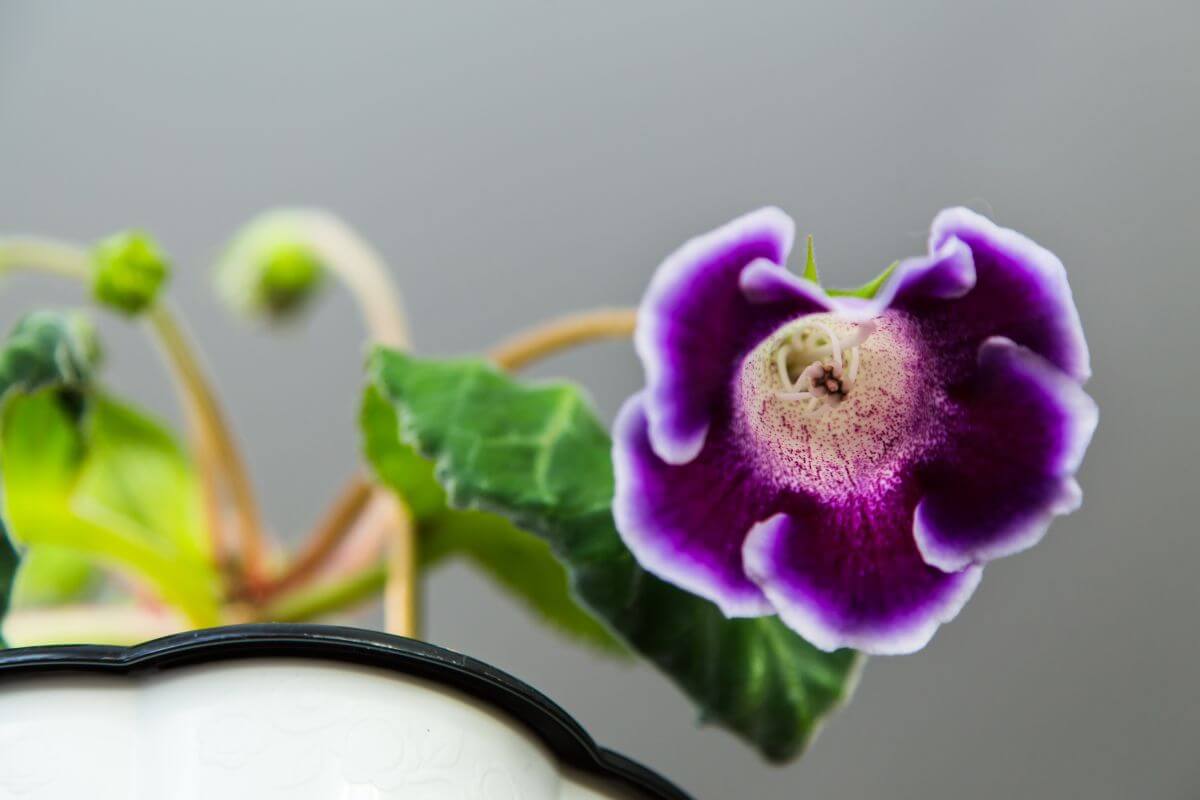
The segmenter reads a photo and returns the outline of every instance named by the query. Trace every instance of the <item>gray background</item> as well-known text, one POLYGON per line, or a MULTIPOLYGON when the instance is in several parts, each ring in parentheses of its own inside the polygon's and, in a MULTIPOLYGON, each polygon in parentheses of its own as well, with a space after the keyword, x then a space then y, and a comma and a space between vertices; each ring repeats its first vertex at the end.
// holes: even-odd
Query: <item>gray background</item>
MULTIPOLYGON (((439 354, 476 350, 535 320, 586 306, 635 303, 657 261, 683 239, 760 204, 779 203, 815 236, 824 275, 854 284, 895 258, 921 251, 929 219, 941 206, 967 203, 1053 247, 1067 263, 1092 347, 1101 425, 1081 476, 1087 501, 1034 551, 992 565, 973 603, 919 655, 872 660, 852 705, 829 725, 802 763, 771 770, 721 731, 694 728, 690 707, 652 670, 598 661, 553 639, 475 574, 454 567, 430 581, 428 636, 518 673, 559 700, 605 742, 651 763, 704 798, 1200 797, 1196 493, 1196 329, 1200 16, 1196 2, 1032 2, 724 3, 11 2, 0 0, 0 230, 89 239, 132 223, 151 227, 180 259, 175 289, 222 385, 276 527, 292 534, 304 528, 356 462, 353 420, 362 336, 351 302, 339 293, 290 336, 254 332, 228 320, 211 295, 207 263, 221 241, 248 215, 273 204, 318 203, 344 214, 386 253, 407 295, 420 350, 439 354)), ((640 382, 628 345, 609 344, 556 359, 538 371, 585 378, 605 415, 640 382)), ((134 328, 108 323, 114 384, 173 415, 161 371, 134 328)), ((0 304, 4 327, 33 302, 75 300, 75 290, 25 278, 11 281, 0 304)))

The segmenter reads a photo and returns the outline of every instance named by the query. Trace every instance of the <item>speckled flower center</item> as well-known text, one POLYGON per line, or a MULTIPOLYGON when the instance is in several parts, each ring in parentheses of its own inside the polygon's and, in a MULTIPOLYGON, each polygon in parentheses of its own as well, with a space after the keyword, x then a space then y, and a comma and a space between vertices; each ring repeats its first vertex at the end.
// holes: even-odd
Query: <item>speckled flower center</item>
POLYGON ((944 399, 936 374, 937 360, 928 353, 915 321, 906 315, 890 311, 870 321, 849 320, 833 313, 804 316, 782 327, 753 350, 742 363, 736 387, 734 424, 767 474, 783 484, 838 493, 860 490, 864 483, 889 479, 936 437, 944 399))

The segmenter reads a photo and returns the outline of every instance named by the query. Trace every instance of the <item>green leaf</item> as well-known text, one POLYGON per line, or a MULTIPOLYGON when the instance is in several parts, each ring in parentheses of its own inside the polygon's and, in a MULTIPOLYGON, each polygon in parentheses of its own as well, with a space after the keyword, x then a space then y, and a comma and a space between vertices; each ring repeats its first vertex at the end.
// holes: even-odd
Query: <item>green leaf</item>
POLYGON ((543 541, 514 527, 502 517, 481 512, 447 509, 445 492, 434 476, 432 463, 399 440, 396 410, 373 385, 366 387, 360 417, 366 455, 380 483, 393 489, 406 500, 419 526, 421 567, 428 570, 450 559, 459 557, 473 564, 528 607, 541 621, 571 638, 614 654, 627 652, 602 624, 579 606, 570 593, 566 571, 543 541))
POLYGON ((397 436, 398 426, 395 409, 374 386, 368 386, 364 392, 359 418, 365 454, 379 481, 401 493, 415 518, 422 521, 446 510, 445 492, 434 477, 432 464, 415 452, 413 448, 399 441, 397 436))
POLYGON ((45 546, 70 549, 143 578, 199 626, 217 622, 218 581, 200 542, 195 480, 180 449, 160 426, 104 395, 93 396, 88 413, 80 417, 53 388, 7 399, 0 422, 0 481, 3 485, 3 518, 15 541, 35 549, 45 546))
POLYGON ((820 280, 815 259, 814 243, 813 236, 809 235, 807 238, 805 267, 801 277, 815 284, 820 285, 820 280))
POLYGON ((123 525, 137 528, 146 539, 162 538, 187 562, 207 562, 211 556, 207 537, 202 497, 193 467, 186 454, 169 431, 137 410, 108 396, 99 395, 89 411, 87 445, 88 456, 79 474, 76 495, 78 504, 97 507, 121 515, 123 525))
POLYGON ((100 585, 101 577, 92 559, 77 551, 59 547, 42 546, 27 549, 21 559, 12 596, 12 605, 16 607, 32 607, 53 605, 75 601, 88 597, 100 585))
POLYGON ((370 361, 374 384, 398 408, 402 437, 435 462, 436 476, 446 489, 451 506, 495 512, 544 539, 569 568, 574 594, 636 651, 653 662, 695 701, 703 717, 737 732, 773 762, 798 756, 824 717, 848 696, 861 659, 850 649, 825 654, 773 618, 727 619, 713 604, 662 581, 641 569, 621 540, 611 517, 613 482, 609 437, 577 389, 565 383, 523 387, 480 360, 425 361, 377 348, 370 361))
POLYGON ((888 280, 900 262, 896 260, 874 278, 861 286, 849 289, 833 289, 827 291, 830 296, 849 296, 867 299, 871 299, 875 297, 879 290, 888 280))
MULTIPOLYGON (((21 559, 19 553, 14 546, 2 521, 0 521, 0 621, 2 621, 9 608, 16 578, 16 573, 21 559)), ((7 647, 4 637, 0 636, 0 647, 7 647)))
POLYGON ((458 511, 448 509, 428 520, 420 529, 422 567, 430 567, 452 557, 463 558, 488 575, 500 586, 526 603, 542 622, 580 643, 617 655, 627 655, 628 651, 605 626, 577 603, 572 596, 567 572, 544 541, 515 527, 506 519, 498 515, 476 511, 458 511))

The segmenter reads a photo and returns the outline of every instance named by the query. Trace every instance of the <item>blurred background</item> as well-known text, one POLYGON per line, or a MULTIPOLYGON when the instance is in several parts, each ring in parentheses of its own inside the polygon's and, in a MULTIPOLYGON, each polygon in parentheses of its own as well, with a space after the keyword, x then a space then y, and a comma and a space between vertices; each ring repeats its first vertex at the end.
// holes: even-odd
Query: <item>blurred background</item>
MULTIPOLYGON (((287 334, 252 329, 227 317, 212 293, 208 266, 223 241, 252 214, 275 204, 318 204, 342 214, 384 252, 405 293, 420 352, 475 352, 524 326, 574 309, 636 303, 657 261, 686 238, 763 204, 780 204, 815 241, 826 281, 854 285, 896 258, 922 252, 928 223, 940 207, 964 203, 1049 245, 1067 264, 1092 349, 1101 424, 1081 477, 1086 503, 1032 551, 992 565, 974 601, 917 656, 872 659, 852 704, 832 720, 801 763, 771 769, 722 731, 695 727, 690 705, 651 669, 604 661, 558 641, 473 571, 449 567, 428 585, 428 637, 513 672, 558 700, 604 743, 649 763, 703 798, 1194 798, 1200 795, 1200 597, 1196 486, 1199 373, 1194 349, 1200 220, 1200 6, 1191 0, 865 3, 507 2, 27 2, 0 0, 0 230, 90 240, 131 224, 150 228, 178 260, 173 291, 221 384, 276 531, 292 539, 304 531, 357 463, 355 418, 364 333, 349 298, 339 292, 287 334)), ((583 378, 606 417, 641 381, 629 344, 613 343, 560 356, 536 371, 583 378)), ((134 326, 106 321, 111 384, 177 419, 162 369, 134 326)), ((77 304, 77 288, 26 277, 9 280, 0 298, 3 328, 34 303, 77 304)))

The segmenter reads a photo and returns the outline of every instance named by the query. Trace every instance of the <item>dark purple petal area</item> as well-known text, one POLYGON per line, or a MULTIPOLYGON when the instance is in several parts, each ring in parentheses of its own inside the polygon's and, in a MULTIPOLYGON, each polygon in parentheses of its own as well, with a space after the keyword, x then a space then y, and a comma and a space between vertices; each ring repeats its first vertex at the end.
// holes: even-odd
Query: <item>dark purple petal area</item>
POLYGON ((942 243, 928 255, 902 260, 873 303, 877 314, 890 307, 900 308, 930 300, 944 300, 962 297, 975 286, 976 278, 973 258, 969 247, 960 240, 952 238, 942 243))
POLYGON ((668 465, 655 454, 649 439, 643 393, 626 401, 613 427, 615 482, 613 513, 622 538, 643 567, 667 581, 715 602, 727 616, 757 616, 772 612, 759 588, 746 575, 742 563, 742 543, 764 501, 760 488, 741 457, 719 439, 709 441, 697 457, 685 465, 668 465))
POLYGON ((781 211, 767 207, 690 241, 663 262, 642 301, 635 339, 648 387, 623 407, 614 429, 615 497, 613 511, 622 538, 647 570, 717 604, 730 617, 775 613, 812 643, 826 649, 849 647, 880 654, 916 651, 964 605, 978 584, 984 562, 1028 548, 1042 537, 1054 516, 1076 509, 1082 496, 1074 477, 1096 425, 1096 406, 1081 388, 1090 371, 1088 351, 1062 262, 1032 241, 963 208, 941 212, 933 223, 927 255, 902 261, 875 297, 830 294, 782 267, 793 241, 793 224, 781 211))
POLYGON ((1090 376, 1089 353, 1063 265, 1055 255, 1017 232, 999 227, 986 218, 961 207, 941 212, 933 222, 929 245, 930 253, 938 253, 958 239, 970 248, 975 274, 975 287, 957 299, 947 301, 898 293, 892 307, 913 313, 926 324, 927 334, 936 345, 959 354, 964 368, 972 361, 979 345, 989 336, 1003 336, 1034 351, 1080 383, 1090 376))
POLYGON ((1055 516, 1075 510, 1082 498, 1074 477, 1097 423, 1097 407, 1079 385, 1038 355, 1002 337, 987 340, 980 348, 977 371, 967 384, 957 388, 950 398, 959 410, 951 416, 946 444, 937 461, 923 469, 920 478, 927 491, 916 512, 915 539, 927 562, 949 571, 1014 553, 1038 543, 1055 516))
POLYGON ((647 393, 645 403, 651 440, 656 453, 668 463, 684 463, 695 457, 703 447, 714 405, 720 401, 742 356, 785 319, 812 310, 806 303, 797 308, 787 302, 758 307, 749 303, 739 290, 739 276, 744 267, 760 259, 782 266, 794 241, 794 226, 790 218, 777 208, 764 208, 690 241, 666 259, 657 270, 639 308, 635 345, 646 372, 647 393))
POLYGON ((874 654, 897 654, 913 652, 926 645, 938 626, 954 617, 973 593, 982 574, 979 567, 948 574, 924 563, 911 536, 912 490, 902 487, 875 501, 854 497, 841 507, 811 504, 780 513, 753 527, 745 544, 745 562, 752 577, 758 582, 784 622, 817 647, 827 650, 850 647, 874 654))

